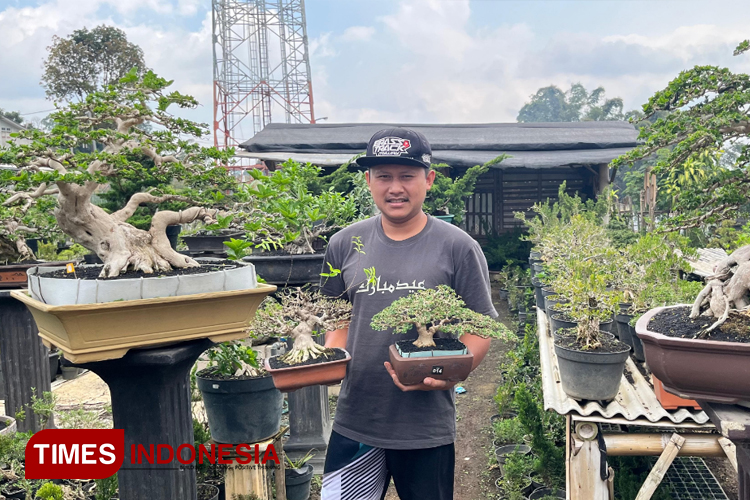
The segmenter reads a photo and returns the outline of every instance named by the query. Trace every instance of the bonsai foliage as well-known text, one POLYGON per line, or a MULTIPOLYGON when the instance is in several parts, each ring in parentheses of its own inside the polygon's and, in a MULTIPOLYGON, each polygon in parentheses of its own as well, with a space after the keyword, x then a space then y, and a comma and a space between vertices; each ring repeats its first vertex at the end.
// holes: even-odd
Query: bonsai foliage
POLYGON ((62 487, 51 482, 45 482, 37 491, 35 497, 42 500, 63 500, 63 491, 62 487))
MULTIPOLYGON (((747 140, 750 135, 750 76, 714 66, 697 66, 681 73, 662 90, 656 93, 642 108, 646 119, 660 112, 665 114, 651 125, 640 128, 639 139, 642 144, 612 162, 614 168, 648 158, 663 148, 669 148, 655 161, 653 171, 662 181, 662 187, 671 193, 673 205, 671 217, 663 221, 662 228, 670 230, 685 229, 733 217, 741 206, 746 204, 750 190, 750 145, 747 140), (733 150, 733 159, 722 153, 729 149, 733 150)), ((743 42, 734 53, 738 55, 746 51, 747 42, 743 42)))
POLYGON ((213 204, 208 194, 234 186, 234 180, 224 168, 214 166, 215 162, 226 163, 233 152, 201 147, 185 137, 206 135, 207 127, 170 115, 169 106, 192 108, 198 103, 191 97, 167 90, 171 83, 149 71, 140 78, 134 69, 116 85, 89 94, 80 103, 72 103, 52 114, 55 125, 49 134, 39 130, 22 131, 18 136, 31 141, 28 145, 14 144, 6 151, 0 151, 0 162, 16 165, 17 171, 7 170, 0 173, 0 203, 3 207, 3 225, 22 224, 32 208, 47 197, 57 196, 57 205, 54 214, 60 229, 78 243, 96 253, 104 263, 101 275, 111 277, 130 270, 139 270, 148 273, 179 267, 196 267, 197 262, 172 250, 165 232, 166 225, 187 223, 197 219, 215 223, 216 210, 194 205, 213 204), (167 188, 135 193, 120 210, 109 213, 92 203, 92 198, 99 188, 120 177, 132 176, 144 167, 140 161, 144 156, 153 162, 156 174, 191 186, 191 197, 179 196, 167 188), (169 201, 180 201, 192 206, 180 211, 160 211, 154 215, 149 230, 138 229, 126 222, 142 203, 162 203, 169 201), (85 150, 93 141, 102 146, 92 151, 85 150))
MULTIPOLYGON (((466 199, 474 194, 476 182, 481 175, 487 172, 492 165, 499 163, 508 156, 502 155, 482 165, 477 165, 470 168, 461 177, 453 179, 437 171, 434 183, 428 192, 424 204, 425 209, 429 214, 440 215, 454 214, 454 223, 461 224, 465 211, 465 205, 466 199)), ((433 168, 450 167, 446 164, 436 164, 433 168)))
POLYGON ((244 214, 249 239, 257 246, 267 250, 283 248, 289 254, 314 253, 313 242, 318 238, 350 224, 365 217, 358 208, 355 198, 352 194, 345 195, 330 188, 315 195, 310 188, 316 182, 321 169, 310 164, 302 164, 289 160, 269 176, 264 176, 259 170, 250 170, 255 182, 244 193, 253 199, 244 214))
POLYGON ((231 341, 218 344, 210 348, 206 353, 208 362, 207 366, 202 372, 206 375, 218 375, 226 377, 243 377, 241 376, 254 377, 260 375, 263 370, 260 366, 257 359, 257 353, 250 347, 236 341, 231 341))
POLYGON ((393 333, 407 333, 413 328, 417 329, 418 337, 413 344, 418 347, 428 347, 436 345, 432 337, 439 331, 459 337, 464 334, 472 334, 485 338, 494 337, 508 340, 512 338, 511 333, 503 324, 488 316, 469 309, 461 298, 447 285, 440 285, 434 289, 421 290, 399 299, 373 317, 371 327, 376 330, 393 329, 393 333))
POLYGON ((279 294, 279 302, 267 298, 257 312, 248 330, 250 335, 255 338, 270 336, 292 337, 294 340, 293 349, 278 358, 286 364, 297 364, 323 356, 330 356, 334 351, 317 344, 312 337, 313 333, 319 334, 343 328, 351 317, 351 303, 340 299, 331 299, 309 289, 298 288, 286 290, 279 294))

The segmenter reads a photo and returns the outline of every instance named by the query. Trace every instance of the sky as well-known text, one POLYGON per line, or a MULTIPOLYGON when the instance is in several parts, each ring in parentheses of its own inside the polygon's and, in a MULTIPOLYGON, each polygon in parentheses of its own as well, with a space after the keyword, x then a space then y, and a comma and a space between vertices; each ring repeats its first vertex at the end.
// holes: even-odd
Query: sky
MULTIPOLYGON (((750 36, 750 0, 622 0, 618 1, 514 0, 307 0, 305 4, 316 117, 327 117, 327 122, 470 123, 514 122, 520 108, 538 88, 553 84, 565 89, 578 81, 588 89, 604 86, 607 97, 622 97, 626 110, 638 108, 680 72, 696 65, 717 65, 750 74, 750 54, 733 58, 733 47, 750 36)), ((76 29, 106 24, 125 30, 129 40, 143 48, 147 65, 161 76, 174 80, 174 89, 195 96, 202 105, 187 116, 208 124, 212 119, 212 37, 211 0, 0 0, 0 108, 21 112, 27 120, 43 118, 53 107, 40 84, 42 65, 53 36, 65 37, 76 29)))

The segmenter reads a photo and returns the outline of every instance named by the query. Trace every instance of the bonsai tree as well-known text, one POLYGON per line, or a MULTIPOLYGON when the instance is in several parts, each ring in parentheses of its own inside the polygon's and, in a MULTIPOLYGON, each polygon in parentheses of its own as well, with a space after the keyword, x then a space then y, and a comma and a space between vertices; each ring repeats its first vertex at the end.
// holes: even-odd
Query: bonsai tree
POLYGON ((447 285, 439 285, 434 289, 421 290, 399 299, 373 317, 371 324, 373 329, 382 331, 393 328, 393 333, 406 333, 415 328, 419 337, 412 343, 417 347, 436 347, 433 337, 439 331, 459 337, 464 334, 469 333, 485 338, 494 337, 509 340, 513 337, 506 326, 488 316, 469 309, 461 298, 447 285))
POLYGON ((289 365, 297 364, 322 357, 330 357, 335 350, 317 344, 312 337, 313 333, 323 333, 342 328, 351 318, 351 303, 340 299, 332 299, 307 289, 288 289, 281 293, 278 302, 267 298, 257 312, 248 330, 250 335, 255 338, 261 338, 267 336, 279 336, 292 337, 294 341, 292 349, 283 355, 279 356, 278 360, 289 365))
POLYGON ((194 98, 166 90, 172 83, 148 71, 140 78, 134 69, 117 84, 89 94, 81 102, 69 104, 51 115, 55 125, 50 133, 37 130, 24 130, 17 135, 31 144, 12 144, 8 151, 0 151, 0 162, 15 165, 18 171, 5 170, 0 175, 0 203, 3 207, 4 226, 13 221, 21 225, 27 212, 44 197, 57 196, 57 206, 53 214, 60 229, 75 241, 98 255, 103 262, 102 277, 113 277, 132 270, 148 273, 199 265, 196 261, 171 249, 165 231, 166 225, 187 223, 199 219, 209 223, 215 222, 216 209, 207 208, 214 204, 208 193, 232 188, 236 183, 225 169, 214 165, 228 162, 233 152, 201 147, 186 137, 200 137, 208 132, 207 127, 171 115, 167 110, 172 106, 191 108, 198 105, 194 98), (133 194, 123 207, 111 214, 91 202, 98 189, 117 177, 131 176, 143 167, 137 160, 145 156, 152 162, 158 174, 168 179, 182 182, 192 187, 190 198, 158 189, 133 194), (126 222, 142 203, 161 203, 180 200, 191 207, 178 211, 162 210, 153 215, 149 230, 139 229, 126 222), (94 141, 100 145, 94 152, 83 149, 94 141))

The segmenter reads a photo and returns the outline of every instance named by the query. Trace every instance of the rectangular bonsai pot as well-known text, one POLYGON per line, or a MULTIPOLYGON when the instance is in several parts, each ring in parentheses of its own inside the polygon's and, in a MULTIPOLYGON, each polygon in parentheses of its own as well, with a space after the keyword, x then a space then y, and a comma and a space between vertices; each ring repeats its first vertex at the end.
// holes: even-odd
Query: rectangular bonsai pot
POLYGON ((463 381, 469 376, 473 362, 473 354, 469 352, 466 354, 424 357, 413 357, 405 358, 400 355, 395 344, 391 344, 389 348, 389 354, 390 362, 397 374, 401 383, 405 385, 415 385, 420 383, 427 377, 454 382, 463 381))
POLYGON ((662 382, 654 375, 653 380, 654 391, 658 400, 664 409, 669 410, 674 410, 680 408, 691 408, 697 410, 701 410, 700 405, 695 400, 685 399, 667 392, 664 388, 662 382))
POLYGON ((345 349, 341 349, 346 354, 346 358, 334 361, 272 369, 269 362, 270 358, 266 358, 264 364, 266 370, 272 375, 274 384, 277 389, 283 392, 290 392, 304 387, 316 385, 327 385, 336 384, 342 381, 346 374, 346 367, 351 358, 350 354, 345 349))
POLYGON ((133 348, 152 347, 196 339, 209 338, 215 343, 247 337, 246 329, 258 306, 266 296, 276 290, 276 286, 259 283, 257 288, 242 290, 113 302, 75 305, 49 305, 31 298, 26 291, 16 290, 10 294, 25 304, 33 316, 43 342, 48 348, 52 345, 59 347, 64 353, 65 358, 74 363, 83 363, 120 358, 133 348))

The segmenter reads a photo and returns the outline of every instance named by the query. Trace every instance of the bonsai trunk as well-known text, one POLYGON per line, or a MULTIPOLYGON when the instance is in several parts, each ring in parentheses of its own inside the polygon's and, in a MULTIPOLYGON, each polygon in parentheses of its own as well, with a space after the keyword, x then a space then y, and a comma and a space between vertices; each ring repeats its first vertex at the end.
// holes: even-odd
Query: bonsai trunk
POLYGON ((314 359, 331 350, 320 345, 313 340, 312 335, 314 327, 319 321, 317 317, 313 316, 308 319, 299 323, 291 332, 294 342, 293 347, 290 351, 279 358, 281 360, 288 364, 297 364, 302 363, 310 359, 314 359))
POLYGON ((435 331, 429 329, 425 326, 417 323, 418 338, 412 343, 417 347, 435 347, 436 345, 433 338, 435 331))
POLYGON ((159 212, 153 217, 150 231, 139 230, 125 221, 133 215, 139 204, 147 202, 157 203, 179 197, 171 196, 156 197, 148 193, 136 193, 124 208, 111 214, 106 213, 103 209, 91 203, 90 199, 99 184, 90 181, 83 186, 61 182, 57 183, 59 189, 58 204, 55 215, 61 230, 78 243, 97 254, 104 264, 100 277, 114 277, 124 272, 132 270, 150 273, 178 268, 200 266, 195 260, 172 250, 165 232, 167 225, 186 223, 198 219, 213 223, 214 213, 196 206, 180 212, 165 211, 159 212))

